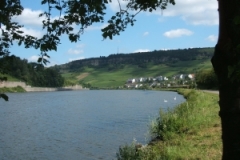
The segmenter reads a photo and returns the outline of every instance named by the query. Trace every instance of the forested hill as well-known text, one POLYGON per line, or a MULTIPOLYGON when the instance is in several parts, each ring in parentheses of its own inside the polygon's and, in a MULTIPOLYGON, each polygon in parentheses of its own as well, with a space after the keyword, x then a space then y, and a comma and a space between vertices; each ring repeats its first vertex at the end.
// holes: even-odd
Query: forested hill
POLYGON ((138 53, 122 54, 112 54, 107 57, 103 56, 101 56, 98 58, 92 58, 80 60, 73 61, 69 63, 59 66, 62 69, 70 70, 74 70, 85 66, 100 67, 104 67, 111 66, 112 68, 113 69, 117 67, 122 64, 126 65, 127 64, 137 65, 142 68, 145 68, 147 63, 161 64, 162 63, 175 63, 179 61, 184 61, 199 60, 210 59, 213 55, 214 48, 193 48, 189 49, 183 49, 171 50, 163 51, 163 50, 147 52, 138 53))
POLYGON ((6 80, 6 77, 10 76, 16 79, 13 81, 21 81, 25 82, 29 85, 39 87, 60 87, 64 85, 64 79, 59 72, 59 71, 54 68, 45 68, 42 64, 36 63, 30 63, 25 59, 20 59, 20 58, 13 55, 11 56, 1 57, 0 60, 0 77, 5 77, 4 80, 6 80))

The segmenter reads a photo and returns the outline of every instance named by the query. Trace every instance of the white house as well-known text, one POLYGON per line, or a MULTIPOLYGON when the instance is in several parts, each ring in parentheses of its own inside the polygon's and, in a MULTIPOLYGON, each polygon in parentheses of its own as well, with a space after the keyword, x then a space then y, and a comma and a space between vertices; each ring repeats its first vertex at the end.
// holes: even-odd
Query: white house
POLYGON ((163 76, 159 76, 155 78, 158 80, 159 81, 163 81, 163 76))
POLYGON ((194 79, 195 75, 193 74, 188 74, 188 78, 193 79, 194 79))
POLYGON ((141 78, 143 77, 139 78, 139 82, 143 82, 143 78, 141 78))
POLYGON ((184 79, 185 77, 182 73, 179 77, 180 79, 184 79))
POLYGON ((164 77, 164 80, 167 81, 169 79, 166 77, 164 77))
POLYGON ((133 79, 129 79, 128 78, 127 83, 135 83, 136 81, 134 78, 133 79))

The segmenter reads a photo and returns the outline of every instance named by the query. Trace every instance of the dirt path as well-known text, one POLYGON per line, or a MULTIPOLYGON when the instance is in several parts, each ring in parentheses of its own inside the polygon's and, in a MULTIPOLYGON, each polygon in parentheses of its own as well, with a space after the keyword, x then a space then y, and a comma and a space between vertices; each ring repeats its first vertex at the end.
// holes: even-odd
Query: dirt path
POLYGON ((217 90, 203 90, 201 91, 212 93, 219 94, 219 91, 217 90))
POLYGON ((83 79, 89 75, 89 73, 83 73, 78 76, 77 77, 78 81, 79 80, 83 79))

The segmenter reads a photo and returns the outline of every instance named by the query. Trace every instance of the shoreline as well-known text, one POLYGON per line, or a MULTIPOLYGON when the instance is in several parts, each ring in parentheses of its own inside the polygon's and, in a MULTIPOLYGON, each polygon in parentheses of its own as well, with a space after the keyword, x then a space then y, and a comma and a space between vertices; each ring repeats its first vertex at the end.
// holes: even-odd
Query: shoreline
POLYGON ((23 88, 27 91, 25 92, 47 92, 62 91, 69 91, 84 90, 90 90, 87 88, 83 88, 80 86, 75 86, 71 87, 55 87, 57 88, 51 87, 29 87, 23 88))
POLYGON ((160 110, 158 118, 150 124, 150 128, 149 131, 152 137, 151 141, 146 145, 140 144, 133 142, 131 144, 127 144, 120 147, 117 153, 118 158, 128 158, 130 157, 136 159, 221 159, 222 152, 221 129, 220 117, 218 115, 219 110, 218 101, 218 91, 199 90, 187 89, 180 89, 176 91, 185 97, 186 101, 175 108, 171 110, 165 112, 160 110))
POLYGON ((29 85, 28 85, 24 82, 10 82, 2 81, 4 82, 0 82, 0 90, 2 89, 9 90, 13 90, 13 92, 19 92, 18 89, 13 89, 16 88, 21 87, 23 89, 27 92, 44 92, 61 91, 66 91, 83 90, 90 90, 87 88, 83 88, 82 86, 78 85, 62 87, 33 87, 29 85))

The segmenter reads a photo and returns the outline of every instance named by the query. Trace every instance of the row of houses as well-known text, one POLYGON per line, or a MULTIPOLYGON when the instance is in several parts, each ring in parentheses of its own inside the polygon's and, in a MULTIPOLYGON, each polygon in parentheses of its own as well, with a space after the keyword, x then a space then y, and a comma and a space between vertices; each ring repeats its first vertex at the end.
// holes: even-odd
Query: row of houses
POLYGON ((164 76, 158 76, 154 78, 155 77, 146 77, 134 78, 128 79, 126 83, 129 84, 141 83, 148 82, 153 82, 157 81, 158 82, 164 81, 175 80, 173 81, 182 80, 194 80, 195 76, 194 74, 178 74, 180 75, 175 75, 169 79, 168 77, 164 76))

